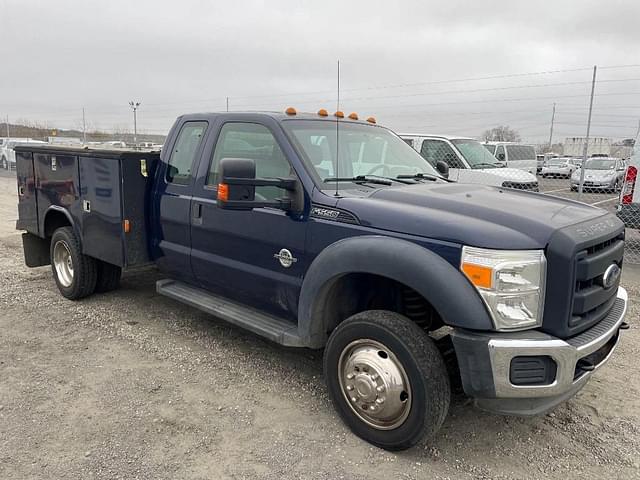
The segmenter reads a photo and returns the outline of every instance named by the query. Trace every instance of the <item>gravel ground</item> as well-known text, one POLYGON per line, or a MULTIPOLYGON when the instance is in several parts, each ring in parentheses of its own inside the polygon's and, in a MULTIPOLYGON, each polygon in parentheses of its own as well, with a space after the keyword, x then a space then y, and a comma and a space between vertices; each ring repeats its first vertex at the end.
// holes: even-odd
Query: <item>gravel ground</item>
MULTIPOLYGON (((343 479, 494 478, 640 478, 640 376, 638 369, 640 330, 634 322, 613 358, 578 396, 545 416, 526 419, 495 416, 477 411, 464 396, 454 397, 449 417, 435 440, 398 454, 377 449, 353 436, 339 421, 328 400, 321 369, 321 355, 315 351, 284 349, 154 293, 155 269, 128 272, 120 290, 73 303, 62 298, 55 288, 49 268, 28 269, 22 264, 20 236, 15 230, 15 178, 0 177, 0 445, 0 478, 7 480, 33 478, 183 479, 300 478, 343 479)), ((623 280, 632 300, 628 319, 637 320, 640 270, 627 270, 623 280)))

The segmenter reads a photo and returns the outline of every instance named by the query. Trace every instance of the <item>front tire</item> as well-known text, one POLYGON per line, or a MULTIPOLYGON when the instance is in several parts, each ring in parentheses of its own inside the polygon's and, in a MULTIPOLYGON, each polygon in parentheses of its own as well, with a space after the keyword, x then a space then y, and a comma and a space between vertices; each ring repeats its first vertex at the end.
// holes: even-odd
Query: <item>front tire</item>
POLYGON ((413 446, 422 439, 434 436, 441 426, 448 412, 451 391, 447 371, 442 357, 434 342, 424 331, 408 318, 393 312, 376 310, 371 310, 356 314, 341 323, 332 333, 326 346, 324 356, 324 368, 329 394, 337 411, 343 420, 356 435, 377 446, 389 450, 402 450, 413 446))
POLYGON ((60 292, 66 299, 75 300, 91 295, 95 291, 97 276, 97 266, 94 258, 82 254, 80 244, 71 227, 61 227, 56 230, 51 239, 50 254, 53 277, 60 292))

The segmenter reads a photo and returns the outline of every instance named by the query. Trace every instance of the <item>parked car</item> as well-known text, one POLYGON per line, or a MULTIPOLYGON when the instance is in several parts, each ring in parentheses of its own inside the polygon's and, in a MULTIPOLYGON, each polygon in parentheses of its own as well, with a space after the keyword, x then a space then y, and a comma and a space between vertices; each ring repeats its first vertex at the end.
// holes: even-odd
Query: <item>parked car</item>
POLYGON ((537 154, 536 157, 537 166, 536 173, 540 173, 544 165, 545 159, 545 155, 543 154, 537 154))
POLYGON ((472 183, 521 189, 535 191, 539 189, 537 178, 528 172, 513 168, 507 168, 478 141, 470 138, 442 135, 408 134, 400 134, 401 138, 408 142, 435 168, 438 161, 443 161, 449 166, 449 178, 459 182, 472 183))
POLYGON ((574 171, 577 170, 582 161, 573 158, 559 157, 547 160, 541 171, 541 176, 544 178, 548 177, 557 178, 570 178, 574 171))
POLYGON ((494 156, 500 161, 505 163, 507 167, 520 169, 535 175, 537 171, 537 157, 534 146, 511 142, 492 142, 490 141, 485 143, 485 147, 495 147, 494 156))
POLYGON ((0 149, 0 168, 7 170, 15 170, 16 160, 14 148, 19 145, 36 144, 42 144, 47 142, 35 140, 28 138, 22 138, 20 139, 10 139, 4 143, 0 149))
MULTIPOLYGON (((593 157, 586 160, 585 166, 583 190, 594 191, 616 192, 620 190, 624 182, 626 166, 624 160, 616 158, 606 157, 593 157)), ((571 176, 571 190, 578 190, 581 177, 581 168, 577 168, 571 176)))
POLYGON ((636 147, 629 161, 625 174, 625 178, 620 195, 619 203, 617 209, 617 216, 624 222, 626 227, 640 230, 640 190, 638 170, 640 169, 640 147, 636 147))
MULTIPOLYGON (((613 354, 624 329, 628 295, 620 285, 625 225, 612 213, 572 201, 534 193, 447 181, 444 161, 435 168, 391 131, 354 115, 300 114, 291 108, 282 114, 241 112, 183 115, 175 121, 162 152, 86 149, 43 145, 18 147, 18 229, 23 231, 23 250, 28 267, 51 264, 53 277, 62 296, 73 300, 118 288, 122 268, 154 262, 164 277, 156 283, 157 292, 286 346, 323 349, 323 364, 328 393, 339 415, 355 434, 382 448, 401 450, 436 434, 446 417, 451 396, 450 375, 481 408, 506 414, 538 415, 575 395, 613 354)), ((484 146, 461 139, 455 151, 468 152, 484 146)), ((626 374, 611 368, 606 375, 626 374)))

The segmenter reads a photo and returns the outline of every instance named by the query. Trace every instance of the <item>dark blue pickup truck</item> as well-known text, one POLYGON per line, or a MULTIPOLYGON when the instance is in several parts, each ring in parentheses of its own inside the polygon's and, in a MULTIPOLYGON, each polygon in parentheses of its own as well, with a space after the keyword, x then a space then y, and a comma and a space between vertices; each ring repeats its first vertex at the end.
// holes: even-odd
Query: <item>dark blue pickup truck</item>
POLYGON ((166 278, 157 282, 157 291, 283 345, 323 349, 327 389, 341 417, 357 435, 385 449, 404 449, 437 432, 448 411, 452 384, 461 386, 479 407, 504 414, 540 414, 574 395, 613 353, 625 323, 627 292, 619 286, 624 247, 624 226, 614 215, 590 206, 537 193, 450 182, 443 162, 434 167, 391 131, 354 115, 302 114, 290 108, 284 113, 223 113, 182 115, 172 128, 161 152, 21 146, 17 148, 19 220, 27 266, 52 265, 53 276, 62 295, 72 300, 118 287, 122 268, 154 262, 166 278))

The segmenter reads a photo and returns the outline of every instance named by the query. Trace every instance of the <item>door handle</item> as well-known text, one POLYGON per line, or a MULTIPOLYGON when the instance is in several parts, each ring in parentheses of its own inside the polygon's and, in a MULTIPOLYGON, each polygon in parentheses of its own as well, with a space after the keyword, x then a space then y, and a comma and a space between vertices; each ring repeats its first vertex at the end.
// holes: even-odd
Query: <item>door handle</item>
POLYGON ((202 217, 202 204, 200 203, 194 203, 192 209, 192 215, 194 219, 201 219, 202 217))

